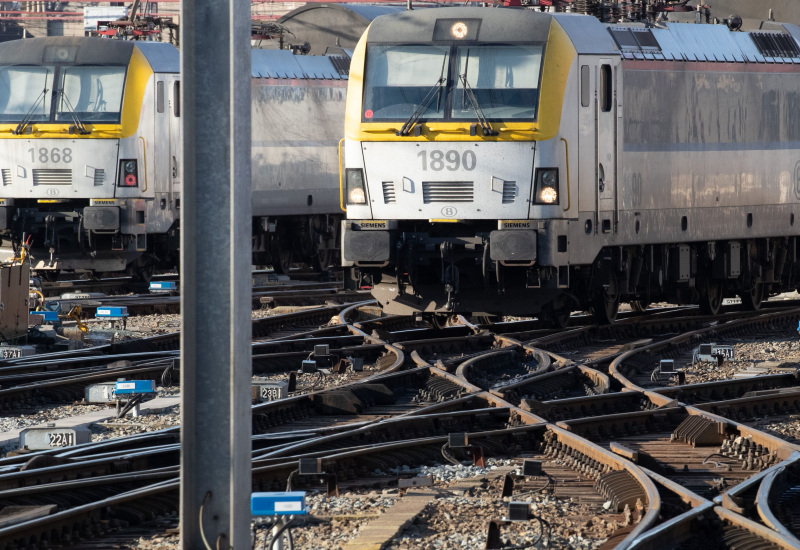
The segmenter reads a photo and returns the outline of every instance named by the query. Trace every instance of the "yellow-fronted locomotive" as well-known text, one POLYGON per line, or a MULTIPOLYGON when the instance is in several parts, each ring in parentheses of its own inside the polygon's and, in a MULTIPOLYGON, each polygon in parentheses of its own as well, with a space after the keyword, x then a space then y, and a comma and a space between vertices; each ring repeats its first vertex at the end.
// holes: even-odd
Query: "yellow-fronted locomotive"
MULTIPOLYGON (((55 37, 12 41, 0 45, 0 258, 19 257, 24 247, 33 269, 43 276, 61 271, 124 272, 147 279, 157 267, 170 268, 178 264, 180 198, 188 185, 181 175, 182 145, 179 50, 167 43, 104 39, 55 37)), ((338 228, 344 213, 340 210, 338 149, 343 121, 349 59, 340 48, 335 55, 295 55, 287 50, 252 50, 252 159, 253 237, 252 241, 253 263, 288 270, 294 261, 317 264, 325 269, 338 254, 338 228)))
POLYGON ((602 321, 613 321, 621 301, 640 309, 652 302, 699 303, 703 311, 716 314, 725 296, 739 295, 746 306, 756 309, 768 295, 800 285, 796 215, 800 209, 800 27, 774 23, 751 33, 723 25, 672 23, 601 23, 596 17, 520 9, 458 7, 409 11, 375 19, 354 51, 347 99, 344 186, 347 215, 342 227, 343 263, 355 267, 387 313, 537 315, 561 326, 575 309, 592 309, 602 321))

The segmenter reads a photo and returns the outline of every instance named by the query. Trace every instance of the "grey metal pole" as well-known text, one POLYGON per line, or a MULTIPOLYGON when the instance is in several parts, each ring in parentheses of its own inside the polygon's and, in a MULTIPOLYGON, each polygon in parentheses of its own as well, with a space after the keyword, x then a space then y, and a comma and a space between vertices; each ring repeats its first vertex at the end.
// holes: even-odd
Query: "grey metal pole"
POLYGON ((181 302, 182 318, 181 351, 182 429, 181 434, 181 544, 184 549, 250 548, 251 436, 250 388, 251 384, 251 286, 250 71, 250 3, 244 0, 191 0, 181 2, 182 45, 181 50, 184 158, 181 234, 181 302))

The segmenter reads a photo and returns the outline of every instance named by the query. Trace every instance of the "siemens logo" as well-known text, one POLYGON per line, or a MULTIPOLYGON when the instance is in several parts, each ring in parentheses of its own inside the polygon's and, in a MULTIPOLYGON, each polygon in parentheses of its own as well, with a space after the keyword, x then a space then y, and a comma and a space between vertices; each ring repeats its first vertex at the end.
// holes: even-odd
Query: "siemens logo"
POLYGON ((359 222, 359 228, 363 230, 366 229, 388 229, 388 224, 384 220, 379 222, 359 222))
POLYGON ((532 228, 531 222, 502 222, 501 229, 528 229, 532 228))

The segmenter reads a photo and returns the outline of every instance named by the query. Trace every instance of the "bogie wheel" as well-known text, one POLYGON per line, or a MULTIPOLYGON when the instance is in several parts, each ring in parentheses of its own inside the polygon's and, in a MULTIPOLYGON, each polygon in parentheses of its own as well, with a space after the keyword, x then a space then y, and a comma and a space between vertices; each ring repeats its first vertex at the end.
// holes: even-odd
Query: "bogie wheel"
POLYGON ((764 284, 760 283, 755 283, 749 291, 743 291, 739 293, 744 308, 748 310, 759 310, 766 296, 766 288, 764 284))
POLYGON ((616 319, 618 313, 620 302, 619 295, 616 290, 616 283, 612 282, 607 289, 598 289, 593 296, 593 311, 599 324, 613 324, 616 319))
POLYGON ((631 307, 632 311, 640 313, 645 312, 649 306, 649 302, 642 300, 634 300, 628 303, 631 307))
POLYGON ((722 281, 717 279, 705 279, 700 282, 697 289, 699 294, 699 308, 701 313, 705 315, 717 315, 721 308, 724 290, 722 281))
POLYGON ((278 260, 274 266, 277 271, 282 274, 289 274, 291 268, 293 264, 293 249, 289 247, 279 246, 278 260))
POLYGON ((336 251, 332 249, 322 249, 317 252, 314 257, 313 260, 315 270, 320 271, 327 271, 335 262, 334 260, 336 251))
POLYGON ((564 301, 562 304, 549 304, 543 309, 540 315, 540 319, 547 327, 557 329, 565 329, 569 324, 571 313, 571 308, 568 301, 564 301))
POLYGON ((141 257, 136 260, 128 264, 126 269, 127 275, 131 277, 135 281, 149 283, 152 279, 156 269, 155 263, 143 257, 141 257))

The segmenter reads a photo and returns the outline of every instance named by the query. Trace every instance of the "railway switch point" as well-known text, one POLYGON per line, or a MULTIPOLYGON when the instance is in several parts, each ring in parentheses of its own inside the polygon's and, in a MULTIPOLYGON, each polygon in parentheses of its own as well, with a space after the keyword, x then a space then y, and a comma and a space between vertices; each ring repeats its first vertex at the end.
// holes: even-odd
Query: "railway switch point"
POLYGON ((54 449, 73 446, 91 442, 91 433, 89 429, 85 427, 77 427, 73 428, 63 427, 58 427, 53 423, 49 423, 45 426, 28 428, 20 432, 19 439, 19 448, 34 451, 54 449))

